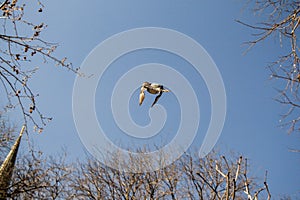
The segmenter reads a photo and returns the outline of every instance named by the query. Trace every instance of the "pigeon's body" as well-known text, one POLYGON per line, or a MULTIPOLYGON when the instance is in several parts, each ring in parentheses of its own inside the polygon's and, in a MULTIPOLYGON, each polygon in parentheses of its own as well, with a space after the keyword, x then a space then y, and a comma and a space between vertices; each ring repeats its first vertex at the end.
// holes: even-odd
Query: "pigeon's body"
POLYGON ((155 99, 151 107, 155 105, 158 100, 161 96, 163 92, 169 92, 169 90, 165 89, 164 89, 163 85, 162 85, 155 83, 144 82, 142 85, 140 92, 139 105, 141 105, 145 97, 145 96, 144 92, 146 91, 150 93, 151 94, 158 94, 155 99))

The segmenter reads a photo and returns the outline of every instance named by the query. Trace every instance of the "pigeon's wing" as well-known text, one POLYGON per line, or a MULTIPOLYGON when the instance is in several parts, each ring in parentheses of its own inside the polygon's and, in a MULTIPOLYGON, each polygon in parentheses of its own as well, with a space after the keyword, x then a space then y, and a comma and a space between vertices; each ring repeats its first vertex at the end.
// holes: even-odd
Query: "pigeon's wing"
POLYGON ((140 106, 143 102, 145 97, 144 91, 141 90, 139 97, 139 104, 140 106))
POLYGON ((163 92, 162 91, 158 94, 160 95, 157 95, 152 105, 150 106, 153 107, 155 105, 161 96, 163 92))

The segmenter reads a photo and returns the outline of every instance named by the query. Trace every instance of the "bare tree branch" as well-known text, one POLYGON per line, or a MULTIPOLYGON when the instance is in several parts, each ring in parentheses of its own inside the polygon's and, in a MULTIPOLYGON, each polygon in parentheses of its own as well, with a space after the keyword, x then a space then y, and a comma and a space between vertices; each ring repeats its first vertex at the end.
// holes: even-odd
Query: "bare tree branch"
MULTIPOLYGON (((55 43, 48 42, 41 37, 42 32, 46 29, 47 25, 43 22, 35 24, 27 20, 25 12, 26 8, 24 4, 22 6, 18 0, 14 0, 10 1, 6 1, 1 5, 0 10, 1 15, 0 22, 2 25, 2 29, 0 29, 0 76, 2 87, 6 93, 7 97, 7 105, 4 109, 19 109, 23 115, 24 123, 27 125, 30 121, 33 125, 35 130, 41 133, 44 127, 52 118, 44 116, 38 108, 36 98, 39 94, 31 90, 30 81, 39 67, 33 66, 37 63, 43 64, 48 61, 53 63, 57 66, 60 66, 75 73, 78 73, 77 69, 73 68, 72 64, 67 62, 65 58, 60 59, 55 56, 54 53, 58 45, 55 43), (22 30, 27 30, 32 29, 31 33, 25 32, 22 30)), ((36 12, 39 14, 43 11, 44 5, 38 0, 37 1, 40 7, 40 9, 36 12)))
POLYGON ((253 5, 253 11, 261 16, 259 25, 253 25, 237 20, 237 22, 256 31, 253 35, 256 38, 247 42, 248 48, 246 52, 250 50, 254 46, 264 41, 268 38, 275 35, 279 35, 279 43, 289 51, 286 55, 278 55, 278 60, 274 62, 268 67, 271 72, 271 78, 279 79, 283 81, 282 86, 279 93, 277 101, 282 104, 288 105, 289 114, 283 117, 283 126, 289 126, 288 131, 289 133, 300 130, 300 129, 295 127, 299 121, 299 110, 300 100, 299 96, 300 76, 300 64, 298 38, 299 34, 300 14, 300 6, 299 1, 271 0, 250 0, 248 5, 253 5), (296 114, 290 114, 292 110, 296 114), (285 120, 290 121, 287 123, 284 122, 285 120))

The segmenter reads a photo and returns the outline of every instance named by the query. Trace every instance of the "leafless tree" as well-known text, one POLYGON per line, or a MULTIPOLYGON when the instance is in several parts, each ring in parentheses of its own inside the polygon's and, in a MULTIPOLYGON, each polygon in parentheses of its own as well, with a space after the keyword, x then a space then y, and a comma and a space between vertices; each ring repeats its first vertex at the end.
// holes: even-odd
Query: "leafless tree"
MULTIPOLYGON (((67 164, 66 159, 66 154, 60 154, 56 158, 43 155, 42 152, 36 152, 32 150, 28 153, 27 151, 18 151, 25 128, 25 126, 19 131, 13 126, 10 123, 8 119, 3 116, 0 116, 0 172, 0 199, 64 199, 68 191, 67 184, 68 180, 71 180, 68 177, 73 171, 71 163, 67 164)), ((22 148, 28 148, 25 144, 22 148)))
POLYGON ((33 152, 30 154, 28 154, 19 158, 15 166, 11 184, 8 190, 8 199, 66 199, 68 191, 68 183, 69 177, 73 170, 71 165, 67 164, 65 155, 61 155, 57 158, 53 158, 45 156, 40 152, 33 152))
MULTIPOLYGON (((45 156, 42 152, 37 152, 33 151, 24 155, 21 153, 18 157, 6 195, 7 199, 119 199, 130 200, 147 199, 151 200, 164 199, 209 199, 213 200, 230 199, 270 199, 271 196, 266 179, 261 184, 255 179, 249 176, 247 160, 241 157, 237 158, 225 158, 225 156, 220 156, 214 152, 202 159, 187 153, 182 156, 176 161, 166 167, 162 167, 157 170, 146 172, 135 173, 130 171, 130 169, 136 170, 143 166, 153 164, 148 156, 142 157, 131 156, 126 160, 117 152, 102 163, 93 157, 88 157, 74 163, 66 162, 67 154, 59 155, 52 157, 45 156), (115 167, 114 168, 108 167, 108 164, 115 167), (120 169, 127 169, 126 171, 118 170, 120 169)), ((160 163, 163 164, 169 154, 161 152, 160 163)), ((143 153, 143 149, 135 152, 143 153)))
MULTIPOLYGON (((34 23, 35 19, 30 19, 26 13, 30 12, 37 18, 43 12, 44 6, 39 0, 26 2, 15 0, 7 0, 0 4, 0 22, 1 26, 0 31, 0 88, 4 105, 4 109, 0 111, 1 116, 9 110, 14 109, 18 110, 22 114, 25 126, 27 126, 28 122, 32 123, 36 131, 41 132, 46 124, 51 118, 43 115, 38 108, 37 101, 38 93, 32 90, 30 84, 30 80, 41 65, 49 61, 55 65, 60 66, 77 73, 70 64, 66 62, 66 58, 58 59, 54 54, 57 44, 48 42, 42 38, 42 34, 47 26, 44 22, 34 23), (27 10, 25 3, 29 4, 31 9, 27 10)), ((59 197, 63 179, 69 172, 64 166, 61 159, 59 163, 53 160, 45 159, 33 153, 19 159, 15 166, 15 162, 17 151, 9 157, 8 152, 12 152, 11 147, 14 142, 15 138, 13 132, 15 131, 7 125, 7 121, 0 120, 0 137, 1 161, 5 160, 2 164, 8 161, 8 165, 0 165, 3 172, 1 172, 1 186, 6 188, 1 188, 1 191, 8 191, 8 196, 13 199, 27 199, 49 197, 54 199, 59 197), (14 167, 13 179, 11 177, 12 173, 14 167), (9 168, 9 179, 7 175, 9 168), (6 186, 11 183, 10 188, 6 186), (4 186, 2 182, 5 182, 4 186)), ((21 135, 17 139, 17 148, 20 143, 21 135)))
POLYGON ((277 60, 272 62, 268 67, 271 73, 271 78, 280 81, 281 88, 278 88, 278 95, 275 99, 280 103, 288 106, 287 112, 282 115, 281 125, 287 127, 288 127, 288 133, 300 130, 300 118, 299 114, 300 106, 299 90, 300 76, 300 70, 299 66, 300 62, 299 55, 299 47, 298 42, 300 18, 300 4, 299 0, 249 0, 248 5, 253 8, 254 13, 260 16, 258 25, 252 25, 238 20, 238 22, 253 29, 256 32, 252 35, 256 38, 251 41, 247 42, 249 49, 272 36, 279 39, 279 43, 286 53, 281 55, 279 53, 277 60))
POLYGON ((44 6, 39 0, 29 2, 31 10, 26 10, 28 9, 25 4, 20 4, 23 2, 16 0, 12 0, 10 1, 6 1, 1 5, 0 12, 2 15, 0 18, 1 29, 0 30, 0 81, 3 90, 6 94, 7 103, 4 110, 13 109, 19 109, 22 113, 25 125, 29 121, 31 121, 37 131, 41 132, 46 124, 51 118, 43 115, 38 108, 36 100, 38 95, 30 86, 30 80, 39 68, 38 63, 41 65, 46 62, 50 61, 57 66, 60 66, 72 71, 77 72, 72 66, 71 64, 66 62, 66 58, 59 59, 53 54, 58 44, 48 42, 42 38, 42 32, 46 29, 47 25, 43 22, 35 24, 27 16, 25 10, 29 12, 35 13, 37 19, 42 12, 43 12, 44 6), (35 11, 33 10, 35 2, 38 6, 35 11))
MULTIPOLYGON (((78 163, 79 167, 75 167, 75 172, 72 176, 70 186, 71 188, 69 197, 79 199, 122 199, 126 200, 133 199, 147 199, 151 200, 158 199, 209 199, 213 200, 232 199, 271 199, 271 194, 266 179, 260 184, 254 179, 249 176, 247 159, 241 157, 236 160, 228 160, 223 156, 213 153, 202 159, 186 154, 175 162, 168 166, 152 172, 146 172, 136 173, 120 171, 109 167, 93 158, 88 158, 87 162, 78 163)), ((137 163, 143 165, 140 159, 137 163)), ((119 166, 120 162, 115 165, 119 166)), ((145 161, 149 164, 148 160, 145 161)))

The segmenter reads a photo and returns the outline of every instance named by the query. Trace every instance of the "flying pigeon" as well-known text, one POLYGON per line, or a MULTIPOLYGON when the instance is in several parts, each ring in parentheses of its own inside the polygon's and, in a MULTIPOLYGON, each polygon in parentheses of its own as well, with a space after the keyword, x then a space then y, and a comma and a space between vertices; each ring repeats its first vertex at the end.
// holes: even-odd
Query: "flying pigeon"
POLYGON ((145 91, 149 92, 151 94, 158 94, 155 99, 151 106, 152 107, 156 104, 158 100, 161 96, 163 92, 169 92, 169 90, 165 89, 164 89, 163 85, 158 84, 156 83, 144 82, 141 87, 140 92, 139 101, 139 105, 141 105, 142 104, 145 97, 145 91))

